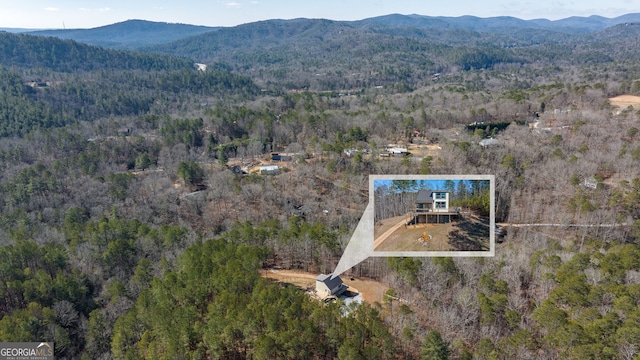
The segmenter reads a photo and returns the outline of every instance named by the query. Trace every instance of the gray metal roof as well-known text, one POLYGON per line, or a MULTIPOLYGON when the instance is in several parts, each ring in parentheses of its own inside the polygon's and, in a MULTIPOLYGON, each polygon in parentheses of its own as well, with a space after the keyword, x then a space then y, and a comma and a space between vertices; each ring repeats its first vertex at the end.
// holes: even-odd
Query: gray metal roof
POLYGON ((415 203, 433 203, 433 195, 431 195, 435 192, 442 193, 449 193, 449 191, 439 190, 434 190, 420 189, 418 193, 415 203))
POLYGON ((432 191, 424 189, 421 189, 418 193, 418 195, 415 202, 418 203, 432 203, 433 201, 431 194, 432 194, 432 191))
POLYGON ((320 275, 316 277, 316 280, 322 282, 326 284, 328 288, 332 290, 332 292, 337 290, 338 289, 342 286, 343 286, 343 282, 341 278, 337 276, 332 279, 331 278, 332 274, 320 274, 320 275))

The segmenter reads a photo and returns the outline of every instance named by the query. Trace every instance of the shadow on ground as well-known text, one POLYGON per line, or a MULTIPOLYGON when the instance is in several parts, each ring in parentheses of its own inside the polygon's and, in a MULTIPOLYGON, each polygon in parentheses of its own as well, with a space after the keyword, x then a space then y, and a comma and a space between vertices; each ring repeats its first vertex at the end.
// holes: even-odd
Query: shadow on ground
POLYGON ((469 218, 456 222, 454 226, 456 229, 449 233, 448 238, 448 243, 454 248, 459 251, 486 251, 490 250, 490 235, 489 218, 469 218))

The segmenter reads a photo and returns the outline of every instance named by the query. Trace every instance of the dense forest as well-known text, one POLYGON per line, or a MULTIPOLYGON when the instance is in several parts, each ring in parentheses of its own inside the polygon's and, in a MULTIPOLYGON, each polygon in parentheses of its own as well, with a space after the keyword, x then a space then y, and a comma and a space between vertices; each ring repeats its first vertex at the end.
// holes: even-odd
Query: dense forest
MULTIPOLYGON (((618 95, 640 95, 639 25, 618 25, 595 31, 560 32, 546 28, 507 32, 417 27, 410 24, 357 25, 332 21, 299 19, 248 24, 226 31, 220 29, 140 51, 115 50, 49 37, 0 33, 0 308, 0 341, 54 341, 58 359, 218 358, 355 359, 638 359, 640 350, 640 103, 619 105, 611 98, 618 95), (495 174, 495 215, 508 232, 492 258, 369 258, 342 276, 375 280, 389 289, 381 300, 348 307, 339 301, 324 305, 290 284, 266 280, 262 274, 274 268, 317 274, 332 273, 367 205, 370 174, 495 174), (384 156, 393 144, 409 148, 407 156, 384 156), (260 165, 279 165, 279 173, 261 172, 260 165)), ((456 205, 487 212, 486 189, 452 188, 460 196, 456 205)))

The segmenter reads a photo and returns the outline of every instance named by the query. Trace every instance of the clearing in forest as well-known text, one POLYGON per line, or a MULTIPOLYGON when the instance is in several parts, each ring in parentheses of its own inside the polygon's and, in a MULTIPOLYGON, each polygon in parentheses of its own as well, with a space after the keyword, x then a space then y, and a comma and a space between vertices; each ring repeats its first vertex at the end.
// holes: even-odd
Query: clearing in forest
POLYGON ((490 234, 489 219, 472 215, 469 215, 451 223, 407 225, 407 216, 401 216, 382 220, 374 228, 374 251, 490 251, 490 234), (424 232, 430 236, 428 241, 422 240, 424 232))
POLYGON ((437 144, 431 144, 427 145, 421 144, 409 144, 406 149, 411 153, 413 157, 419 158, 423 158, 427 156, 431 156, 436 159, 439 155, 441 150, 441 146, 437 144))
MULTIPOLYGON (((347 291, 361 294, 364 300, 371 304, 375 302, 382 303, 385 292, 388 290, 388 287, 379 282, 370 279, 350 277, 344 275, 340 275, 344 283, 349 287, 347 291)), ((318 274, 299 271, 276 269, 267 269, 261 271, 261 276, 270 279, 283 283, 291 284, 303 290, 315 289, 315 279, 318 274)))
POLYGON ((640 96, 628 95, 621 95, 609 99, 611 103, 611 105, 619 107, 624 109, 630 106, 632 106, 637 109, 640 109, 640 96))

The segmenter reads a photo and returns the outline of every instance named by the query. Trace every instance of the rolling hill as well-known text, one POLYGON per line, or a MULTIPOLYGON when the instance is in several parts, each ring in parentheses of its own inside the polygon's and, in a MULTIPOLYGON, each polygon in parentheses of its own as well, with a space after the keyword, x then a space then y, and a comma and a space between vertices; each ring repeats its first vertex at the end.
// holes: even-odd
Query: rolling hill
POLYGON ((185 58, 181 58, 164 55, 142 53, 109 49, 93 46, 70 40, 64 40, 56 38, 22 34, 0 33, 0 65, 8 67, 31 68, 42 68, 62 72, 70 72, 106 69, 151 70, 173 70, 193 67, 192 62, 185 58))
MULTIPOLYGON (((577 34, 593 32, 620 24, 640 22, 640 13, 632 13, 613 18, 607 18, 599 16, 581 17, 572 17, 553 21, 545 19, 525 20, 507 16, 483 18, 472 16, 448 17, 436 17, 412 14, 410 15, 392 14, 353 21, 343 21, 343 25, 372 30, 402 36, 411 36, 417 32, 423 34, 419 37, 426 37, 424 30, 429 29, 461 34, 457 39, 462 39, 471 32, 490 33, 508 37, 517 34, 533 33, 533 37, 540 37, 543 33, 545 41, 553 38, 548 34, 577 34)), ((58 37, 110 48, 125 49, 134 49, 168 43, 209 32, 230 28, 201 26, 147 21, 143 20, 129 20, 122 22, 90 29, 27 30, 13 29, 4 29, 10 32, 28 32, 33 35, 58 37)), ((240 25, 234 28, 255 27, 257 32, 266 23, 282 23, 284 20, 268 20, 240 25)), ((301 24, 310 19, 294 19, 293 22, 301 24)))
POLYGON ((135 116, 149 113, 159 106, 163 111, 167 110, 163 102, 196 102, 200 98, 216 97, 251 96, 259 90, 249 79, 232 74, 221 68, 212 67, 205 72, 197 70, 190 59, 163 54, 154 54, 110 49, 84 44, 71 40, 22 34, 0 33, 0 137, 25 135, 36 129, 46 129, 113 116, 135 116), (185 97, 178 101, 179 96, 185 97))
POLYGON ((30 34, 42 36, 52 36, 64 39, 70 39, 89 44, 111 48, 122 49, 133 49, 144 46, 169 42, 195 35, 197 35, 218 29, 213 27, 199 26, 184 24, 167 23, 146 21, 142 20, 127 20, 127 21, 90 29, 75 29, 31 31, 30 34))
POLYGON ((260 86, 293 89, 310 89, 323 90, 386 86, 409 89, 430 79, 433 74, 453 71, 492 68, 497 65, 512 66, 529 62, 553 60, 557 63, 597 63, 608 62, 617 57, 628 58, 634 56, 632 36, 615 36, 623 31, 634 33, 634 21, 640 22, 640 14, 629 14, 612 19, 596 16, 570 18, 552 21, 544 19, 524 20, 511 17, 480 18, 472 16, 449 17, 391 14, 357 21, 337 21, 322 19, 267 20, 230 27, 213 28, 180 24, 172 24, 133 20, 93 29, 41 31, 30 34, 64 37, 106 47, 134 49, 146 53, 162 54, 190 59, 194 62, 209 64, 225 64, 224 68, 254 79, 260 86))
POLYGON ((470 30, 474 31, 507 34, 516 29, 541 29, 564 33, 573 34, 596 31, 620 24, 640 22, 640 13, 628 14, 614 18, 607 18, 599 16, 581 17, 573 17, 556 20, 539 19, 527 20, 506 16, 483 18, 472 16, 448 17, 433 17, 413 14, 409 15, 393 14, 364 19, 355 23, 361 24, 376 23, 391 27, 404 27, 446 29, 470 30))

